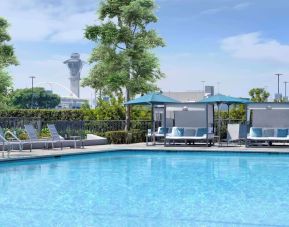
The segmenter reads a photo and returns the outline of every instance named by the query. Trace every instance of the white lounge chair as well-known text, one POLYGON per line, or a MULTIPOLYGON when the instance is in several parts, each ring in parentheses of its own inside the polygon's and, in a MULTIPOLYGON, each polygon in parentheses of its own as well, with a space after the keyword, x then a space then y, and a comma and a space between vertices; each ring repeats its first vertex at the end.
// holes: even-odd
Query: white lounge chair
POLYGON ((237 144, 241 145, 241 141, 243 141, 245 140, 246 130, 246 126, 241 124, 228 124, 227 127, 227 137, 226 142, 228 146, 231 143, 239 143, 237 144), (245 135, 244 133, 245 131, 245 135), (243 138, 242 136, 243 134, 243 138))
POLYGON ((8 154, 11 150, 13 150, 14 145, 18 146, 20 152, 23 148, 23 144, 22 142, 15 134, 10 131, 6 131, 5 134, 1 126, 0 128, 0 141, 2 144, 2 156, 4 156, 5 149, 7 146, 7 150, 8 154), (13 139, 11 140, 7 140, 6 137, 7 135, 13 139))
POLYGON ((68 144, 70 141, 70 144, 73 143, 75 149, 77 146, 77 142, 81 144, 79 145, 83 148, 84 148, 84 144, 83 141, 80 136, 72 136, 75 138, 72 140, 64 140, 64 138, 60 135, 59 134, 54 124, 48 124, 47 126, 51 135, 52 141, 56 143, 60 143, 61 147, 61 149, 63 149, 63 145, 64 143, 68 144))
POLYGON ((165 147, 167 144, 171 144, 171 142, 175 144, 176 141, 180 141, 185 143, 186 144, 189 142, 193 142, 193 144, 196 142, 206 143, 208 142, 209 144, 213 143, 214 136, 213 133, 208 133, 208 132, 207 128, 199 128, 181 127, 173 127, 172 132, 172 133, 166 136, 165 139, 165 147))
POLYGON ((157 139, 158 140, 163 139, 165 137, 165 133, 166 135, 170 135, 172 131, 172 128, 168 127, 166 128, 162 127, 158 127, 158 128, 157 132, 152 133, 150 129, 149 129, 147 134, 146 137, 146 143, 148 146, 148 142, 150 138, 154 144, 155 143, 157 139))
POLYGON ((256 144, 258 145, 266 143, 270 146, 273 142, 276 143, 288 143, 289 141, 289 129, 285 128, 270 128, 256 127, 252 127, 251 126, 250 131, 247 137, 247 145, 250 146, 256 144))
POLYGON ((30 144, 30 152, 31 152, 33 148, 33 144, 42 144, 45 146, 42 148, 48 148, 48 145, 50 142, 53 148, 53 141, 51 139, 47 138, 43 139, 39 138, 35 129, 33 125, 29 124, 28 125, 24 125, 25 130, 28 136, 30 144))

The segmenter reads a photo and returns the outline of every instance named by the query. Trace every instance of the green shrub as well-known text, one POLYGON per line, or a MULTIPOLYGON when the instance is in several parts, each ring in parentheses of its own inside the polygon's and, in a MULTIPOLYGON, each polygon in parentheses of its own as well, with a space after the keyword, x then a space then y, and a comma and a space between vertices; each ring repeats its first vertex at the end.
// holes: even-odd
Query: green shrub
POLYGON ((108 143, 115 144, 123 144, 127 143, 128 133, 127 131, 110 131, 105 133, 105 137, 107 138, 108 142, 108 143))
POLYGON ((145 142, 146 132, 147 131, 139 130, 133 130, 131 131, 132 135, 132 139, 131 143, 136 143, 145 142))
POLYGON ((104 135, 102 135, 98 133, 97 135, 106 137, 108 141, 108 143, 115 144, 120 144, 133 143, 137 143, 144 142, 146 133, 145 131, 135 130, 129 132, 125 131, 113 131, 105 132, 104 135))
POLYGON ((51 136, 50 132, 48 128, 42 128, 40 133, 40 137, 43 138, 51 137, 51 136))
POLYGON ((84 118, 84 112, 81 110, 51 110, 27 109, 14 109, 10 110, 1 110, 0 113, 0 117, 4 117, 11 118, 15 117, 16 118, 39 118, 44 121, 48 121, 67 120, 83 120, 84 118))
POLYGON ((17 135, 20 140, 28 140, 28 136, 26 132, 23 131, 21 132, 17 135))

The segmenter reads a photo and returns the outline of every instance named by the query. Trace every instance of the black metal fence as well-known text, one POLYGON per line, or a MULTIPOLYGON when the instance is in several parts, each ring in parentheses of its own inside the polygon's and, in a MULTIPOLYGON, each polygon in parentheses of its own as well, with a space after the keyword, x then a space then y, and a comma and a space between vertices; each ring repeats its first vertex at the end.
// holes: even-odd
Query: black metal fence
MULTIPOLYGON (((99 120, 91 121, 93 120, 87 121, 78 120, 72 121, 45 121, 39 118, 25 118, 10 117, 6 118, 0 118, 0 127, 5 128, 12 130, 19 129, 23 129, 25 124, 33 124, 37 130, 41 130, 47 127, 47 124, 51 123, 55 124, 58 131, 62 136, 77 135, 81 135, 91 133, 104 133, 108 131, 119 131, 125 129, 125 120, 99 120)), ((146 131, 152 128, 152 124, 151 121, 143 120, 137 121, 131 121, 130 130, 141 130, 146 131)), ((155 122, 155 129, 162 123, 158 122, 155 122)))
MULTIPOLYGON (((125 120, 98 120, 82 121, 78 120, 72 121, 45 121, 40 118, 27 118, 11 117, 6 118, 0 118, 0 126, 3 128, 11 129, 11 130, 23 128, 25 124, 33 124, 39 131, 44 128, 46 128, 48 123, 51 123, 55 124, 57 129, 62 136, 77 135, 82 135, 90 133, 104 133, 108 131, 119 131, 125 129, 125 120)), ((137 121, 132 121, 130 126, 131 130, 140 130, 147 131, 148 129, 152 129, 152 125, 151 121, 143 120, 137 121)), ((220 119, 220 134, 221 138, 225 138, 228 123, 245 123, 244 120, 236 119, 220 119)), ((215 117, 214 124, 215 134, 219 136, 219 120, 215 117)), ((161 125, 161 121, 155 121, 155 129, 161 125)))

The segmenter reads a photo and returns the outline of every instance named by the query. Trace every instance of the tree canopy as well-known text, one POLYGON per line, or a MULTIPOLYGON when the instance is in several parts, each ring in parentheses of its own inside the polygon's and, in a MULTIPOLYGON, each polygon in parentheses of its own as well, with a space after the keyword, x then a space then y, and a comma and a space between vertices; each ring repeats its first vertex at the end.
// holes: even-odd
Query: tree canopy
POLYGON ((11 99, 11 105, 16 108, 23 109, 35 108, 36 109, 51 109, 56 107, 60 102, 60 97, 57 95, 45 90, 45 89, 41 87, 37 87, 33 89, 33 103, 32 100, 32 89, 24 88, 26 89, 18 89, 13 92, 11 99))
MULTIPOLYGON (((120 93, 125 92, 127 102, 136 94, 143 94, 157 89, 155 84, 157 80, 163 77, 163 73, 161 73, 157 57, 153 53, 151 49, 164 46, 164 42, 158 35, 155 30, 151 28, 150 24, 158 22, 154 12, 156 7, 154 0, 105 0, 101 2, 99 12, 99 21, 102 22, 98 25, 87 26, 85 33, 86 38, 96 43, 96 47, 92 51, 89 61, 93 66, 89 73, 88 77, 84 79, 83 85, 92 87, 98 92, 107 94, 120 93)), ((128 107, 126 115, 126 119, 129 121, 129 115, 130 111, 128 107)))
POLYGON ((12 80, 12 78, 6 70, 7 67, 13 65, 17 65, 18 63, 15 55, 14 52, 13 46, 7 43, 11 40, 11 38, 7 31, 9 25, 7 21, 4 18, 0 17, 0 108, 3 109, 7 108, 8 106, 9 95, 13 85, 12 80))
POLYGON ((5 108, 4 109, 8 107, 9 96, 12 90, 12 85, 13 85, 11 76, 4 70, 3 69, 1 70, 0 68, 0 107, 1 109, 5 108))
POLYGON ((8 43, 11 39, 11 38, 7 31, 9 25, 7 21, 4 18, 0 17, 0 70, 11 65, 17 65, 18 63, 18 62, 14 53, 14 49, 12 45, 8 44, 8 43))
POLYGON ((268 93, 264 88, 254 88, 249 91, 249 95, 251 96, 251 101, 256 102, 266 102, 268 99, 270 95, 269 91, 268 93))

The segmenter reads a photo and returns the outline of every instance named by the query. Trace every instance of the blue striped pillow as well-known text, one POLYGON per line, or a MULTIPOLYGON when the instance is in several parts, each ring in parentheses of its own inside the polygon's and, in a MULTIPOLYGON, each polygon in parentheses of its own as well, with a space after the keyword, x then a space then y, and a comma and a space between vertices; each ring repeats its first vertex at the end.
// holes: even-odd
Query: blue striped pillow
POLYGON ((287 137, 288 133, 288 129, 277 129, 277 137, 287 137))
POLYGON ((199 137, 201 137, 205 135, 206 133, 207 135, 207 128, 198 128, 196 136, 199 137))

